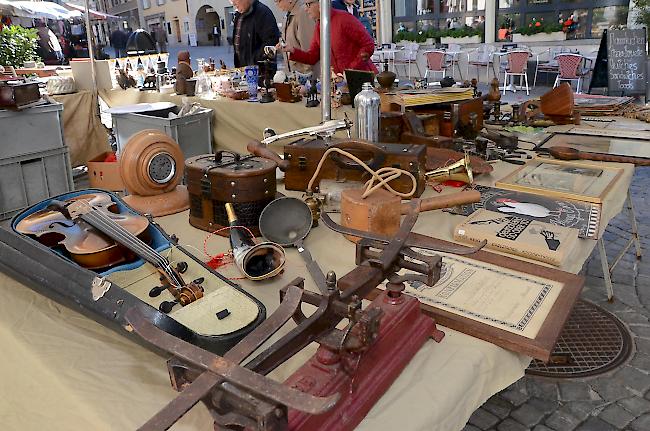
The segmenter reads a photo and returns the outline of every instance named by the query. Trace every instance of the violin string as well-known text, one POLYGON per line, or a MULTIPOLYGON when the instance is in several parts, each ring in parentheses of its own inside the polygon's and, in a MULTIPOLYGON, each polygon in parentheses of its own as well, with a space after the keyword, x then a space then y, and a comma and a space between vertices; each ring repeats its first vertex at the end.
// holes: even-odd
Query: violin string
POLYGON ((91 218, 99 225, 97 228, 104 231, 114 239, 119 241, 136 253, 142 256, 150 262, 164 270, 172 280, 178 284, 174 287, 180 288, 183 283, 177 277, 168 260, 163 257, 152 248, 140 240, 130 232, 125 229, 100 211, 95 212, 90 212, 84 215, 91 218))
POLYGON ((167 259, 162 256, 152 248, 143 242, 121 226, 117 224, 107 216, 100 212, 96 213, 88 213, 94 215, 95 221, 103 226, 103 228, 109 231, 108 234, 114 235, 114 239, 119 241, 136 253, 140 255, 155 265, 161 268, 168 276, 174 287, 181 288, 184 283, 177 277, 176 273, 172 270, 171 265, 167 259))
POLYGON ((89 213, 84 215, 92 219, 91 224, 98 224, 97 228, 109 235, 114 239, 119 241, 126 246, 131 245, 130 249, 137 253, 142 255, 149 260, 153 260, 156 264, 160 265, 158 257, 152 254, 148 247, 143 247, 137 242, 133 241, 132 234, 127 231, 127 235, 122 231, 120 230, 121 226, 117 225, 119 228, 114 225, 115 222, 109 219, 111 223, 107 223, 98 213, 89 213))

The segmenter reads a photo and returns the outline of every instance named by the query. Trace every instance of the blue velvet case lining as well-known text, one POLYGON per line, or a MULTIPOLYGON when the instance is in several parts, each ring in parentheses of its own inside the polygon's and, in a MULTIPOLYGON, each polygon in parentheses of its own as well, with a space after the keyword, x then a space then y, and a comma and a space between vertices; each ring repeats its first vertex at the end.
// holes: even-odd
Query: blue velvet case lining
MULTIPOLYGON (((12 229, 16 232, 16 225, 24 218, 40 210, 44 209, 55 199, 64 201, 84 194, 95 193, 104 193, 110 195, 113 202, 117 203, 120 213, 126 212, 136 215, 140 215, 127 206, 113 193, 104 190, 96 189, 84 189, 59 195, 40 202, 26 209, 14 217, 11 224, 12 229)), ((150 224, 148 228, 148 233, 152 241, 149 245, 159 253, 172 247, 172 245, 157 227, 150 224)), ((100 273, 101 276, 105 276, 114 272, 134 269, 143 265, 145 261, 142 258, 130 263, 120 265, 100 273)), ((66 256, 62 255, 58 250, 52 250, 60 254, 66 259, 71 260, 66 256)), ((27 240, 34 241, 35 240, 24 235, 27 240)))

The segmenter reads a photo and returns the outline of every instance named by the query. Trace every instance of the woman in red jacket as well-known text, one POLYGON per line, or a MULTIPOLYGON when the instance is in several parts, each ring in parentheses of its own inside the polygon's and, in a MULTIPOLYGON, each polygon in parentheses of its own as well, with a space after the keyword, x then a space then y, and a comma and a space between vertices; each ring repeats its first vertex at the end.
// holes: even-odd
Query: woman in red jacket
MULTIPOLYGON (((370 59, 374 51, 374 41, 359 20, 349 13, 332 8, 330 23, 331 47, 332 56, 331 63, 335 73, 344 73, 344 69, 365 70, 377 73, 377 69, 370 59)), ((277 47, 283 51, 289 53, 289 59, 301 63, 313 65, 320 60, 320 5, 318 0, 306 0, 304 4, 309 16, 317 22, 309 51, 305 51, 292 47, 277 47)))

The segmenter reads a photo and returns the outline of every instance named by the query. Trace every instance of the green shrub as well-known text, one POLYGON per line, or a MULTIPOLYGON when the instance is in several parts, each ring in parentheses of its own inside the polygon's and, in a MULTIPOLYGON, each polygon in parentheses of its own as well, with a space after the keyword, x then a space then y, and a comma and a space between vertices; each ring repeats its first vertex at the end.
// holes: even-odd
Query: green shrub
POLYGON ((518 33, 524 35, 532 35, 541 33, 545 33, 549 34, 553 32, 563 31, 563 28, 561 24, 557 22, 552 23, 544 22, 543 20, 537 21, 534 17, 528 25, 514 30, 513 33, 518 33))
POLYGON ((26 28, 16 25, 4 26, 0 32, 0 65, 5 65, 17 67, 22 67, 25 61, 41 60, 36 54, 36 50, 38 45, 38 33, 36 29, 30 28, 26 28))

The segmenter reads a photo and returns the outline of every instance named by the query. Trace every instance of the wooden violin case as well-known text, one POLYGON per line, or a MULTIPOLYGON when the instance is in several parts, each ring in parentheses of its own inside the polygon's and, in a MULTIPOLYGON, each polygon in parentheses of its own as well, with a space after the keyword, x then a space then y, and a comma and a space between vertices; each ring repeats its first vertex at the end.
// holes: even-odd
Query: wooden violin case
MULTIPOLYGON (((18 232, 15 227, 25 218, 47 208, 53 199, 64 201, 90 193, 103 193, 109 195, 121 214, 128 215, 136 214, 116 195, 99 189, 89 189, 64 194, 48 199, 30 207, 14 217, 10 228, 0 228, 0 270, 39 293, 125 335, 131 336, 132 332, 124 331, 126 311, 135 306, 141 307, 150 321, 168 333, 220 355, 229 350, 265 319, 265 308, 262 303, 235 284, 211 269, 174 241, 157 225, 150 221, 143 236, 150 239, 149 246, 175 263, 183 261, 188 265, 183 272, 184 280, 194 280, 202 278, 203 297, 183 307, 177 305, 167 314, 158 310, 159 303, 174 298, 166 291, 155 297, 150 297, 150 290, 161 284, 160 273, 150 264, 141 259, 100 270, 90 270, 79 265, 63 250, 48 247, 32 237, 18 232), (227 309, 219 319, 214 313, 227 309)), ((141 341, 140 337, 134 335, 133 340, 141 341)))
MULTIPOLYGON (((262 211, 276 196, 276 163, 268 159, 251 155, 243 156, 227 151, 219 151, 214 154, 201 155, 187 159, 185 163, 185 180, 190 197, 190 224, 197 228, 212 232, 229 225, 225 204, 232 203, 240 224, 250 229, 255 236, 259 236, 259 218, 262 211)), ((216 233, 224 237, 229 235, 228 229, 216 233)))

